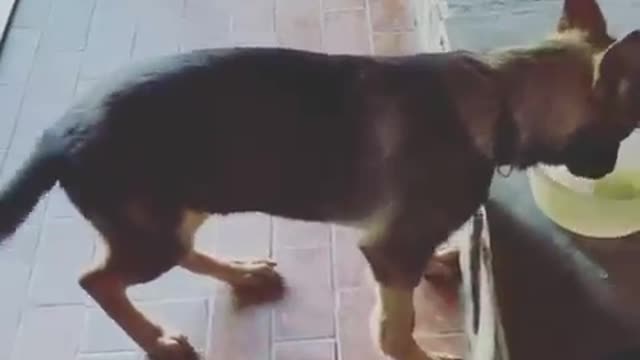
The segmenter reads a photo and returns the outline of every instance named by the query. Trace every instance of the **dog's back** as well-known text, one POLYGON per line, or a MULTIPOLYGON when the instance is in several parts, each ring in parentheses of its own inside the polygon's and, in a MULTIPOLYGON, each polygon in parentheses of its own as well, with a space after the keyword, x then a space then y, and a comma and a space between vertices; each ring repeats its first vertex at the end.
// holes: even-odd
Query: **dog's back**
POLYGON ((388 167, 389 160, 400 152, 399 145, 425 148, 419 153, 428 154, 428 148, 454 142, 459 148, 465 141, 443 83, 444 55, 425 55, 418 57, 373 59, 365 57, 335 56, 283 49, 205 50, 167 58, 115 78, 72 108, 61 122, 46 134, 60 141, 66 167, 59 179, 75 201, 92 206, 117 207, 133 201, 166 202, 165 206, 197 208, 208 212, 263 211, 291 217, 316 220, 351 220, 366 216, 384 196, 389 196, 391 176, 404 169, 388 167))

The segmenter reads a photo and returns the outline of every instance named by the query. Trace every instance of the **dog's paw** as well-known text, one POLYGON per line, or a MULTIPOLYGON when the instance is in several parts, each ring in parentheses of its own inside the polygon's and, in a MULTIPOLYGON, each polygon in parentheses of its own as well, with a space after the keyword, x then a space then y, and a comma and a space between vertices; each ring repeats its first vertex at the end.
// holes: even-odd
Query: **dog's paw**
POLYGON ((252 287, 270 285, 276 286, 282 283, 282 279, 275 269, 276 264, 274 261, 268 260, 238 261, 240 260, 233 261, 229 264, 232 268, 235 274, 233 283, 232 285, 236 287, 252 287))
POLYGON ((373 331, 374 340, 382 353, 391 359, 398 360, 435 360, 428 356, 419 346, 411 334, 414 324, 413 316, 410 323, 398 323, 390 322, 387 316, 383 314, 379 306, 375 307, 369 328, 373 331))
POLYGON ((275 269, 276 263, 270 260, 256 260, 252 261, 234 261, 229 264, 233 267, 235 273, 234 280, 231 284, 236 294, 239 304, 245 305, 274 300, 282 296, 284 289, 284 282, 282 277, 275 269))
POLYGON ((157 339, 156 343, 153 349, 148 352, 148 360, 199 360, 199 355, 191 345, 186 337, 182 335, 166 335, 157 339))
POLYGON ((432 282, 457 284, 461 279, 461 275, 459 263, 459 250, 451 245, 437 250, 433 255, 428 264, 424 274, 425 279, 432 282))
POLYGON ((442 353, 434 353, 430 352, 428 353, 424 351, 417 346, 410 351, 405 355, 392 359, 397 360, 464 360, 463 358, 458 356, 442 353))
POLYGON ((432 352, 428 354, 428 359, 433 360, 464 360, 463 357, 457 355, 445 353, 443 353, 432 352))
POLYGON ((415 343, 413 345, 401 352, 391 353, 385 353, 390 359, 397 360, 450 360, 445 358, 440 358, 431 354, 428 354, 424 351, 415 343))

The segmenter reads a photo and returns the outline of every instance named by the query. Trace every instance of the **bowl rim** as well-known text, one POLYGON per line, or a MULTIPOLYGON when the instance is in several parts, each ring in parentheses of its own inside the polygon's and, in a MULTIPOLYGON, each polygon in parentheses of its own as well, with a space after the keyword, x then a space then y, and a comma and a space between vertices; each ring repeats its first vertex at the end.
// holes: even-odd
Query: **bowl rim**
MULTIPOLYGON (((574 214, 567 216, 558 214, 542 201, 542 196, 547 197, 548 195, 541 194, 548 194, 568 188, 569 191, 564 192, 565 196, 573 197, 577 200, 583 202, 589 202, 598 207, 605 207, 609 205, 616 207, 620 207, 637 206, 634 202, 640 198, 633 199, 632 201, 626 200, 618 200, 603 198, 595 198, 587 193, 576 191, 555 181, 546 174, 542 175, 543 171, 531 168, 528 173, 530 190, 537 208, 549 219, 558 226, 563 229, 579 236, 580 240, 584 237, 597 240, 601 240, 622 238, 640 232, 640 221, 636 220, 631 220, 634 224, 628 223, 626 227, 619 224, 609 222, 613 217, 607 215, 606 219, 602 219, 607 225, 604 230, 585 229, 580 223, 576 223, 576 219, 582 218, 584 214, 574 214), (544 190, 546 186, 549 190, 544 190)), ((640 214, 638 214, 637 218, 640 218, 640 214)))
POLYGON ((557 181, 552 177, 547 174, 542 166, 538 165, 529 169, 530 175, 544 177, 546 181, 550 183, 554 186, 563 189, 561 190, 569 191, 572 195, 587 199, 595 199, 602 202, 607 202, 617 204, 629 203, 634 202, 640 202, 640 196, 630 199, 617 199, 604 197, 600 197, 585 192, 577 191, 570 187, 562 183, 557 181))

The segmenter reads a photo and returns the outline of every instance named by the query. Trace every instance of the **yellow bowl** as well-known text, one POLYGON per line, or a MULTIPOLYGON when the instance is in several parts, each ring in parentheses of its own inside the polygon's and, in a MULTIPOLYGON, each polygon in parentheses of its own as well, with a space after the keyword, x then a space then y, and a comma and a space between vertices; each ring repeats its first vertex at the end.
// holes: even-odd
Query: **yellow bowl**
POLYGON ((529 180, 535 202, 544 214, 561 227, 581 235, 597 238, 613 238, 625 236, 640 231, 640 158, 637 154, 640 147, 640 133, 634 132, 621 146, 618 164, 613 173, 602 179, 596 181, 583 179, 572 176, 564 167, 549 167, 541 166, 528 170, 529 180))

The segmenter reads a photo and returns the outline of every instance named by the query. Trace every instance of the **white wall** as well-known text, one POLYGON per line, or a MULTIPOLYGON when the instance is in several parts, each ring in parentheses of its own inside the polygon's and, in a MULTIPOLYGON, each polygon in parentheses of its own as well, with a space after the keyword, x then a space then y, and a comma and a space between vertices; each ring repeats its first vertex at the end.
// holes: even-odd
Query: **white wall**
POLYGON ((420 50, 433 52, 449 50, 450 46, 445 25, 445 19, 448 13, 448 8, 446 0, 414 0, 416 8, 416 20, 418 29, 421 48, 420 50))
MULTIPOLYGON (((450 14, 446 24, 449 37, 453 48, 462 48, 470 50, 483 50, 491 48, 522 44, 537 40, 554 29, 561 12, 562 0, 449 0, 450 14)), ((640 0, 598 0, 607 18, 612 34, 620 35, 640 27, 640 0)))

